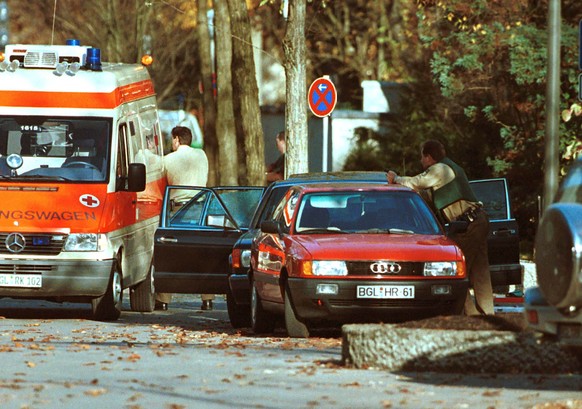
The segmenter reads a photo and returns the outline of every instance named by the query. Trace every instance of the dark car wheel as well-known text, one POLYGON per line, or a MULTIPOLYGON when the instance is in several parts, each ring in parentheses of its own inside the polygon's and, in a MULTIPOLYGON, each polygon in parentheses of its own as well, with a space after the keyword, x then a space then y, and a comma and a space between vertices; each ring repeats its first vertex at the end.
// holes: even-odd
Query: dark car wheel
POLYGON ((274 316, 263 308, 260 297, 257 292, 255 284, 253 279, 251 290, 251 325, 254 332, 258 334, 268 333, 272 333, 274 331, 276 322, 274 316))
POLYGON ((250 305, 240 305, 236 303, 232 294, 229 289, 226 295, 227 308, 228 314, 232 327, 236 329, 251 326, 251 309, 250 305))
POLYGON ((284 313, 285 311, 285 324, 287 332, 290 337, 297 338, 308 338, 310 334, 309 329, 305 324, 298 320, 294 311, 293 308, 290 297, 290 291, 287 285, 285 288, 284 313))
POLYGON ((130 290, 130 305, 132 311, 141 312, 150 312, 154 311, 155 303, 154 273, 153 260, 146 276, 145 280, 134 286, 130 290))
POLYGON ((115 262, 105 294, 92 300, 92 315, 95 320, 104 321, 113 321, 118 319, 121 314, 123 288, 122 286, 121 273, 117 267, 117 263, 115 262))

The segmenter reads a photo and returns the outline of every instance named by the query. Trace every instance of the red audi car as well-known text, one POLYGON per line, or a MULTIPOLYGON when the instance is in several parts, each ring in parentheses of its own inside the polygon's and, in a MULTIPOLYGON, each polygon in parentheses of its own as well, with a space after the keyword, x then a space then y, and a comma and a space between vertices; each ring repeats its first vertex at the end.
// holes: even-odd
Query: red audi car
POLYGON ((419 194, 403 186, 380 184, 367 184, 328 183, 293 186, 289 189, 273 213, 273 219, 261 223, 261 233, 254 238, 251 250, 251 318, 253 330, 258 333, 273 332, 278 315, 283 316, 288 334, 292 337, 308 337, 311 329, 321 326, 332 326, 355 322, 393 322, 439 315, 459 314, 463 308, 468 286, 464 256, 458 246, 446 236, 431 210, 419 194))

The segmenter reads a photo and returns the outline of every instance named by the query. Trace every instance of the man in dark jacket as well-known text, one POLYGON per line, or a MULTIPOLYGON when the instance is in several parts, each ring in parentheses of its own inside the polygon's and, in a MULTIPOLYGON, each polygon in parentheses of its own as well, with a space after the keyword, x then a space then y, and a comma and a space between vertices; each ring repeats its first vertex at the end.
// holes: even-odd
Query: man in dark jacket
POLYGON ((276 138, 276 142, 277 148, 280 154, 277 160, 269 165, 268 165, 266 174, 267 182, 270 183, 275 181, 284 179, 286 143, 285 137, 285 133, 286 132, 282 131, 277 134, 276 138))
POLYGON ((469 291, 465 304, 465 315, 494 315, 494 310, 492 286, 488 260, 487 239, 489 231, 489 219, 472 190, 464 170, 446 156, 445 148, 439 141, 429 140, 422 145, 421 154, 421 160, 424 170, 421 174, 411 177, 399 176, 393 171, 388 171, 387 178, 389 183, 397 183, 411 188, 417 191, 424 191, 433 205, 438 217, 445 223, 458 220, 468 222, 467 231, 453 234, 449 237, 456 242, 465 255, 469 280, 475 296, 474 302, 469 291))

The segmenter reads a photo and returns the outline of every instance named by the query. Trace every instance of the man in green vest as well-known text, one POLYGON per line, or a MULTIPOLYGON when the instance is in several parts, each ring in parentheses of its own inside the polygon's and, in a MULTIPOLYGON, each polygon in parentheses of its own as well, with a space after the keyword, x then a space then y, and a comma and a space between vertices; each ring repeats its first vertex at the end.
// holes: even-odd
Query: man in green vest
POLYGON ((424 194, 428 199, 440 220, 445 223, 460 220, 468 223, 467 231, 451 234, 450 238, 456 242, 465 255, 469 280, 474 293, 474 300, 468 291, 465 306, 465 315, 494 315, 492 286, 488 260, 487 239, 489 231, 489 219, 472 190, 464 170, 446 156, 445 148, 439 141, 429 140, 422 145, 421 154, 421 162, 425 172, 412 177, 399 176, 393 171, 388 171, 387 176, 388 182, 404 185, 424 194))

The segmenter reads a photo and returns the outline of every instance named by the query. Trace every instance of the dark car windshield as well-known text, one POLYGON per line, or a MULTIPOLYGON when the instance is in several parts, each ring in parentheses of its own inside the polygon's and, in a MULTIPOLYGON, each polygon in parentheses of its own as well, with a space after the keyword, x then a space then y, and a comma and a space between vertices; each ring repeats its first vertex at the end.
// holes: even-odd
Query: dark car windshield
POLYGON ((249 225, 257 204, 262 194, 262 190, 258 189, 239 189, 215 189, 224 203, 240 227, 248 227, 249 225))
POLYGON ((387 191, 343 192, 308 193, 303 197, 298 211, 295 231, 299 233, 330 231, 340 231, 346 233, 371 233, 440 234, 441 230, 432 212, 419 195, 413 192, 387 191))

